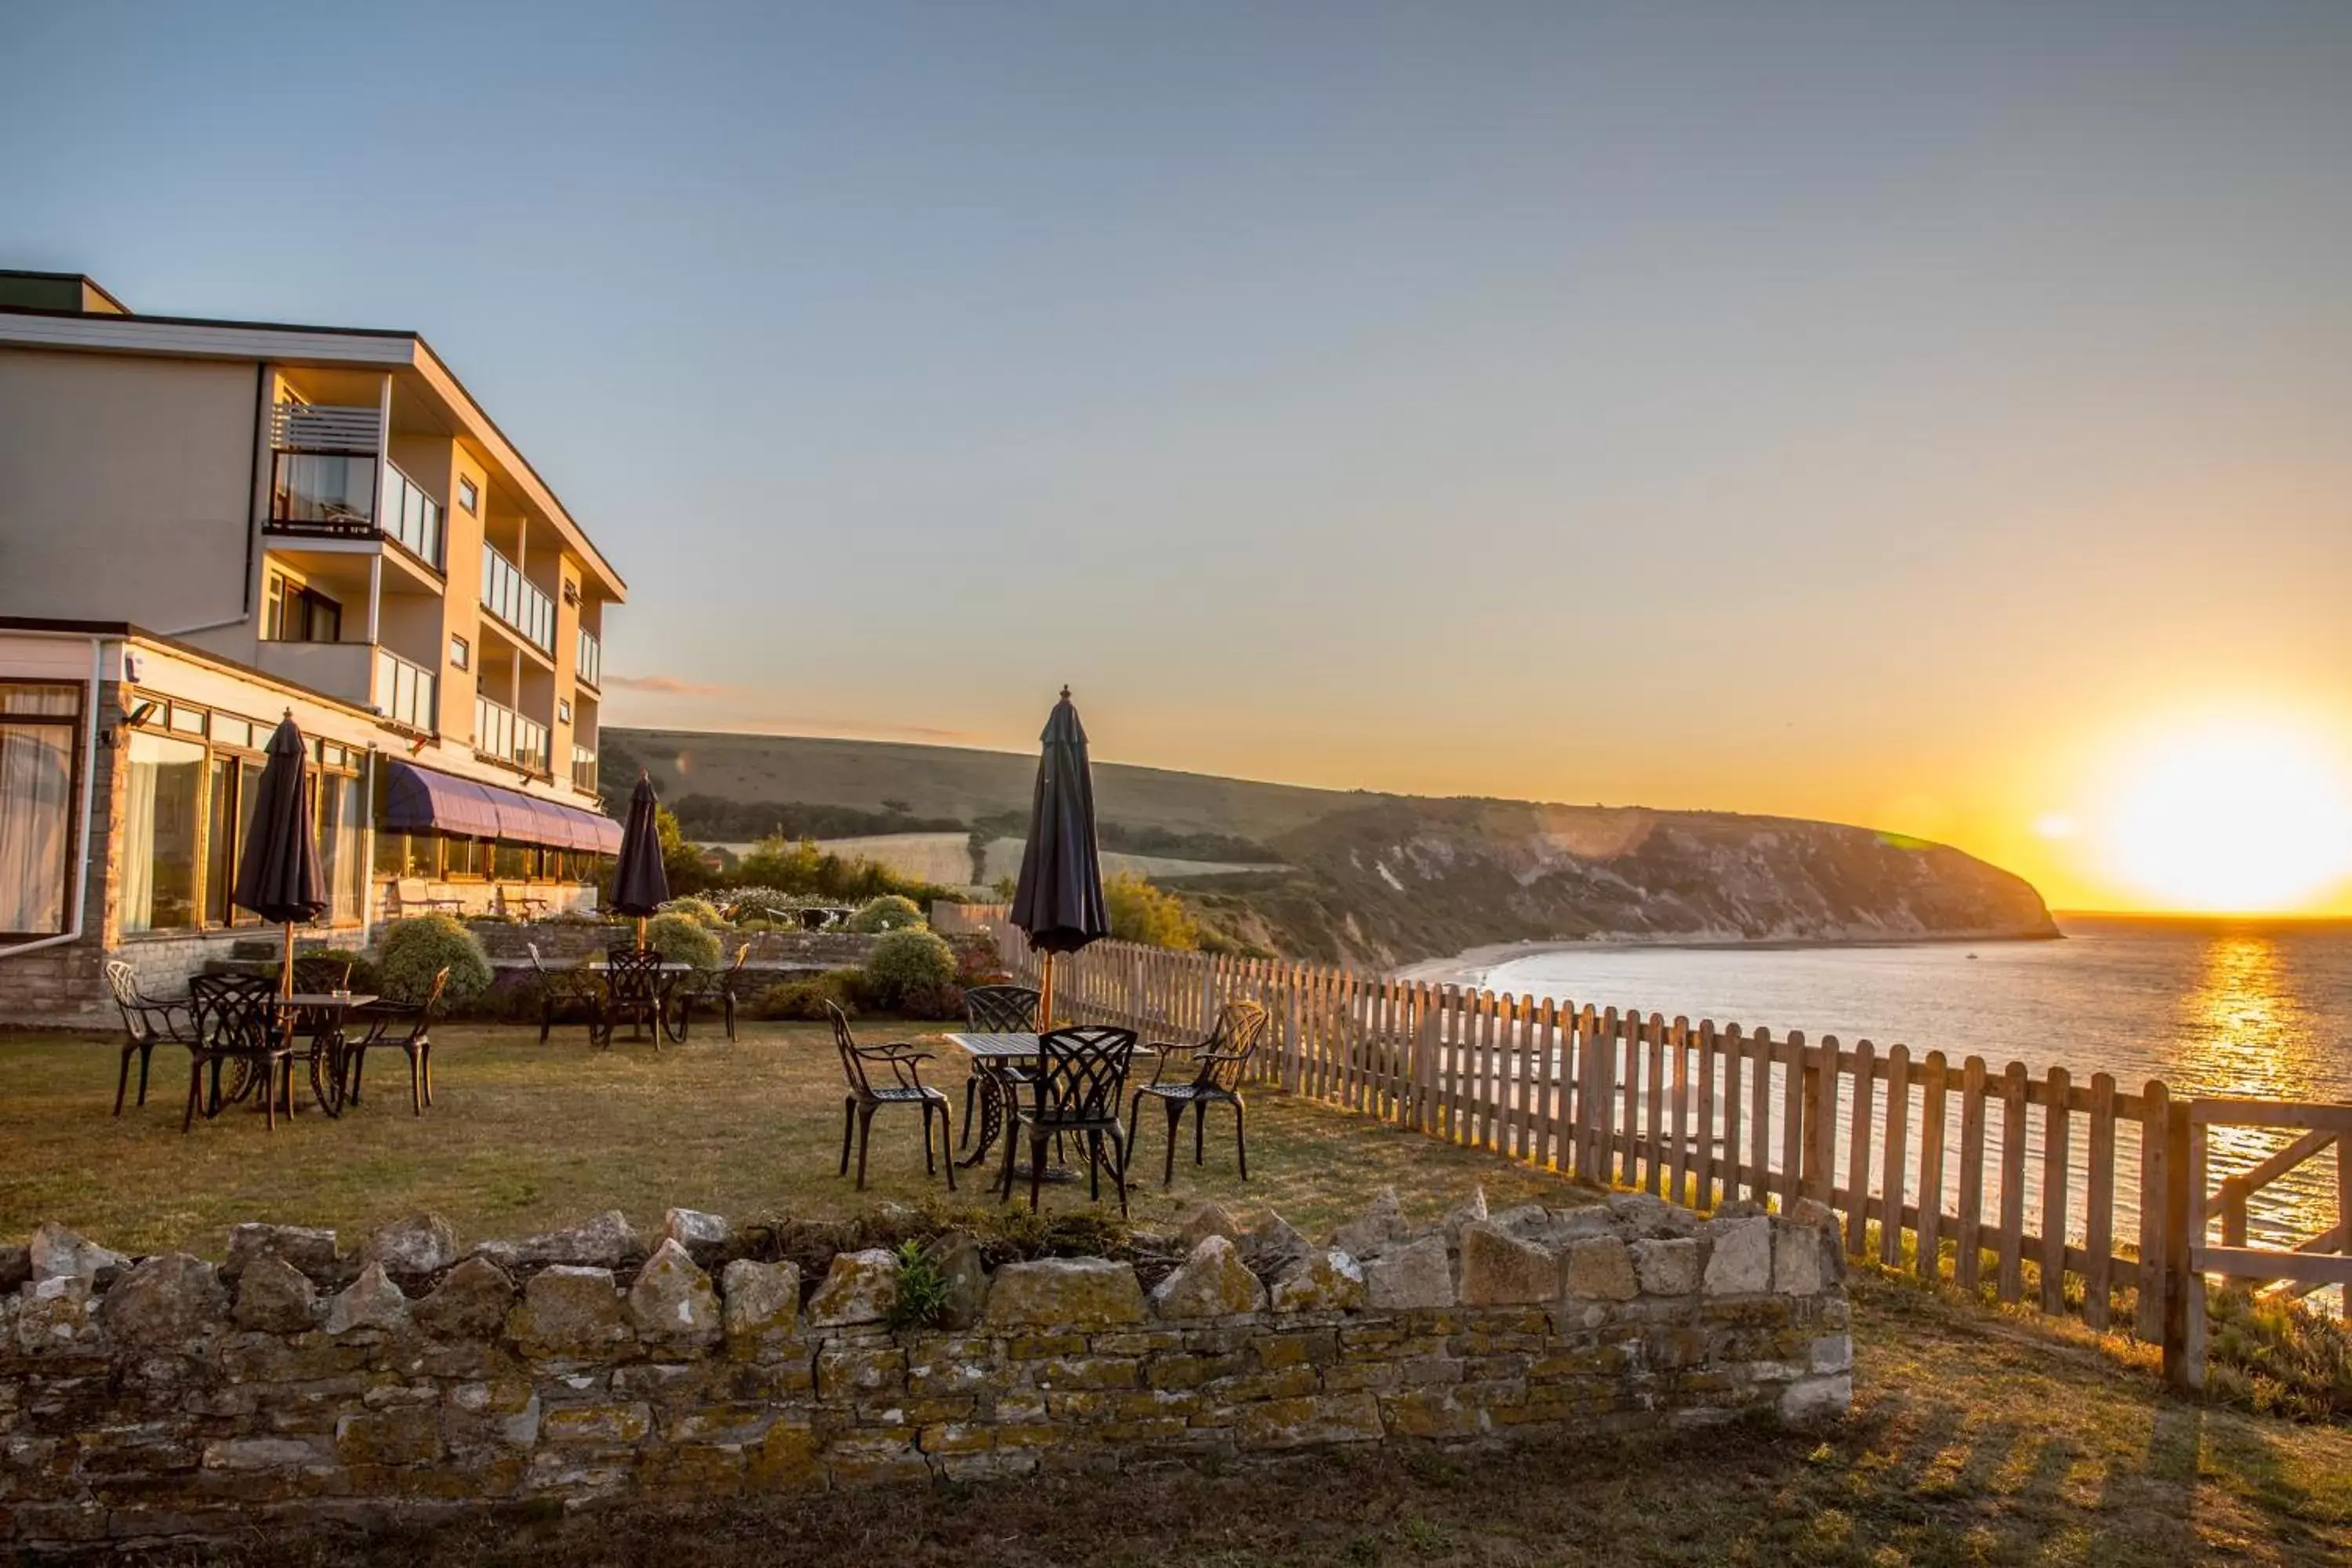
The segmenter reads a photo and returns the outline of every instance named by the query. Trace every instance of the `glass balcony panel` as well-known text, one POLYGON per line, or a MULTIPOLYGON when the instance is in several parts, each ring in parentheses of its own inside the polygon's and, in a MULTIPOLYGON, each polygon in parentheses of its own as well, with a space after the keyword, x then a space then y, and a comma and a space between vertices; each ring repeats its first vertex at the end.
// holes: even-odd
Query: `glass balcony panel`
POLYGON ((325 532, 373 533, 375 458, 372 456, 279 451, 274 455, 271 521, 314 528, 325 532))

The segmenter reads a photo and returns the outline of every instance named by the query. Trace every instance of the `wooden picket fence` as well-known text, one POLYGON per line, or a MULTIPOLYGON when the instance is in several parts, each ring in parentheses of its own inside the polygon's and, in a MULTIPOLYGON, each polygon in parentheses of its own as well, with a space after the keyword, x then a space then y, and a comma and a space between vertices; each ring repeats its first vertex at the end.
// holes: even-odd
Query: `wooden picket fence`
MULTIPOLYGON (((2175 1100, 2159 1079, 2129 1090, 2103 1072, 2078 1085, 2068 1071, 1908 1050, 1609 1007, 1463 990, 1306 963, 1201 954, 1106 942, 1055 961, 1056 1012, 1068 1019, 1132 1027, 1149 1040, 1199 1040, 1227 1000, 1254 999, 1270 1009, 1274 1034, 1252 1070, 1258 1082, 1438 1138, 1705 1209, 1741 1197, 1785 1206, 1810 1196, 1840 1212, 1848 1253, 2060 1314, 2163 1345, 2168 1373, 2185 1387, 2203 1382, 2205 1274, 2239 1281, 2285 1281, 2288 1293, 2352 1281, 2347 1220, 2352 1212, 2352 1106, 2175 1100), (2249 1195, 2331 1146, 2338 1162, 2338 1224, 2288 1252, 2246 1245, 2249 1195), (2207 1127, 2224 1125, 2304 1129, 2306 1136, 2209 1192, 2207 1127), (2208 1217, 2222 1225, 2221 1245, 2208 1245, 2208 1217)), ((994 933, 1004 967, 1034 984, 1038 963, 1000 906, 966 906, 963 920, 994 933)))

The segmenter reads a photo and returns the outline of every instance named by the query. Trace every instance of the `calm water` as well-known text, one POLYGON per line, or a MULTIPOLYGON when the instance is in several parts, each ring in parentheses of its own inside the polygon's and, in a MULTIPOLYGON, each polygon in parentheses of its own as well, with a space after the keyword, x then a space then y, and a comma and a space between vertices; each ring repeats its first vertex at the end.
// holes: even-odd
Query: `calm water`
MULTIPOLYGON (((2078 1084, 2105 1070, 2126 1089, 2161 1077, 2175 1096, 2222 1094, 2315 1100, 2352 1100, 2352 922, 2252 924, 2065 918, 2063 942, 1762 951, 1609 947, 1529 954, 1463 977, 1492 990, 1742 1025, 1910 1047, 1914 1058, 1940 1048, 1956 1068, 1967 1055, 1981 1055, 1996 1072, 2014 1058, 2037 1072, 2063 1064, 2078 1084)), ((2259 1241, 2297 1240, 2336 1222, 2334 1163, 2326 1154, 2305 1165, 2252 1219, 2259 1241)), ((2249 1164, 2285 1140, 2281 1136, 2216 1130, 2213 1162, 2217 1174, 2249 1164)), ((2030 1118, 2029 1205, 2038 1201, 2039 1111, 2030 1118)), ((2119 1139, 2123 1170, 2137 1173, 2137 1137, 2119 1139)))

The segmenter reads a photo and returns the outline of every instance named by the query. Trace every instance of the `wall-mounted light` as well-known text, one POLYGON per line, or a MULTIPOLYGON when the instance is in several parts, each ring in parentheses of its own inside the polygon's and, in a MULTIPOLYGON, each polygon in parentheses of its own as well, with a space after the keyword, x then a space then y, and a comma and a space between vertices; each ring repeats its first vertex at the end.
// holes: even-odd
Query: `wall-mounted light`
POLYGON ((153 700, 137 700, 134 705, 124 711, 122 717, 106 728, 101 736, 101 743, 110 749, 115 747, 120 733, 142 725, 159 710, 160 704, 153 700))

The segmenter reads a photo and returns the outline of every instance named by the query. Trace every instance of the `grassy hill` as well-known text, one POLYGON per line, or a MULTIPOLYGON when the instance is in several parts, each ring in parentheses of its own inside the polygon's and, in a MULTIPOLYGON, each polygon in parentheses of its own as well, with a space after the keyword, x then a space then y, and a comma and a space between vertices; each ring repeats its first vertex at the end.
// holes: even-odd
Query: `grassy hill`
MULTIPOLYGON (((2041 897, 2023 880, 1956 850, 1840 825, 1706 812, 1675 812, 1323 790, 1102 763, 1094 774, 1103 847, 1146 858, 1213 929, 1241 942, 1297 956, 1388 966, 1499 942, 1598 937, 1694 941, 1838 941, 2055 935, 2041 897), (1282 877, 1219 871, 1219 864, 1286 866, 1282 877)), ((967 832, 997 841, 1024 826, 1036 766, 1034 756, 906 743, 612 728, 602 736, 610 788, 648 771, 692 837, 731 843, 776 830, 813 837, 967 832)))

